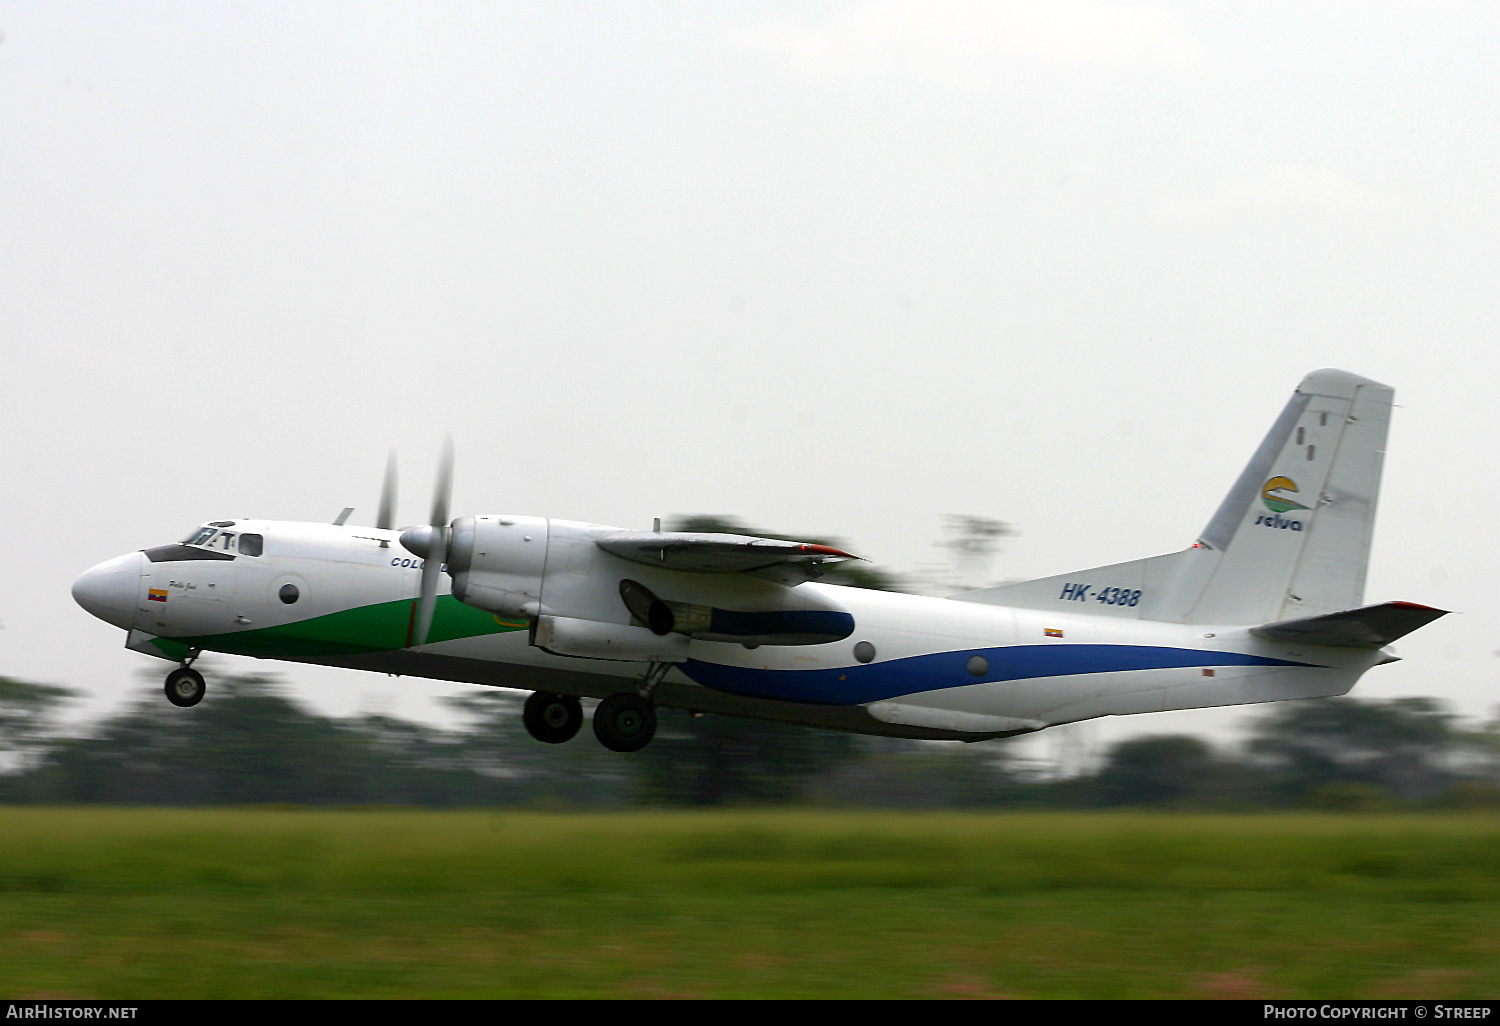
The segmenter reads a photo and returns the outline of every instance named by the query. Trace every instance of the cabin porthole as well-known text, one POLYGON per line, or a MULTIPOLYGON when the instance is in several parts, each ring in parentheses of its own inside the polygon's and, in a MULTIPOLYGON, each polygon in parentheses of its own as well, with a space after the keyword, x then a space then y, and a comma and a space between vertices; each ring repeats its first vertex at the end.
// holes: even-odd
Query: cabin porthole
POLYGON ((867 664, 874 660, 876 653, 875 645, 867 641, 860 641, 853 646, 853 656, 861 663, 867 664))
POLYGON ((278 596, 283 603, 292 604, 296 602, 300 596, 299 588, 292 584, 286 584, 281 587, 278 592, 278 596))
POLYGON ((989 664, 987 659, 979 655, 974 655, 967 661, 966 668, 970 674, 976 677, 982 677, 989 672, 989 664))

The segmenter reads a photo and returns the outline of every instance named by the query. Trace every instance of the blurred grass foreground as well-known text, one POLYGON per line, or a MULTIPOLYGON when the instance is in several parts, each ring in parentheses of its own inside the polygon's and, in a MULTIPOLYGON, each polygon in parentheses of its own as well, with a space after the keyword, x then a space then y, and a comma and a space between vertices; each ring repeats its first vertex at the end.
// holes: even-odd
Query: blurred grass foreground
POLYGON ((739 810, 563 814, 518 811, 238 810, 0 807, 0 991, 13 998, 328 997, 993 997, 1492 998, 1500 988, 1500 824, 1491 814, 1249 814, 739 810))

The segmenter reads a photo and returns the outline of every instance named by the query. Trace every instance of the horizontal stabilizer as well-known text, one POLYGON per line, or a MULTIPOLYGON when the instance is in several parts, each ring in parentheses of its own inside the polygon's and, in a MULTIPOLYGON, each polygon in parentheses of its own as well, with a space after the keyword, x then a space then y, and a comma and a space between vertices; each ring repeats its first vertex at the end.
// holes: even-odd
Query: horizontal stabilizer
POLYGON ((1250 631, 1254 635, 1277 642, 1353 648, 1380 648, 1445 615, 1447 611, 1414 603, 1397 601, 1312 617, 1282 621, 1256 627, 1250 631))

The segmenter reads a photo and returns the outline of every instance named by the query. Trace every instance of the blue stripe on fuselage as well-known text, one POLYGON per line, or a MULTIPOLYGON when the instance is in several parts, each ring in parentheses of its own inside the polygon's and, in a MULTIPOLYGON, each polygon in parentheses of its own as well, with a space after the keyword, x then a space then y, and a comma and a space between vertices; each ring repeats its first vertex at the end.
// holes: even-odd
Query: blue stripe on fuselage
POLYGON ((857 705, 925 691, 1030 678, 1165 668, 1237 666, 1313 666, 1317 665, 1238 653, 1149 646, 1086 644, 1078 645, 1027 645, 937 653, 869 664, 822 669, 777 670, 726 665, 690 659, 680 668, 694 682, 716 690, 749 696, 832 705, 857 705), (977 678, 968 672, 967 662, 977 654, 989 662, 989 672, 977 678))

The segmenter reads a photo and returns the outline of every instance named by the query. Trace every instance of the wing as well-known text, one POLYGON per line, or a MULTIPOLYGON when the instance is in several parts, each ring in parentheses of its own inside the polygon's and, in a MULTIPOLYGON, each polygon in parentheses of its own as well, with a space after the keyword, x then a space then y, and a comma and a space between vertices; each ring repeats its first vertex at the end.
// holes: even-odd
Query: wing
POLYGON ((603 550, 621 558, 644 565, 702 573, 754 573, 787 583, 813 579, 821 574, 821 564, 860 558, 827 545, 729 534, 674 532, 616 532, 596 539, 596 544, 603 550))

